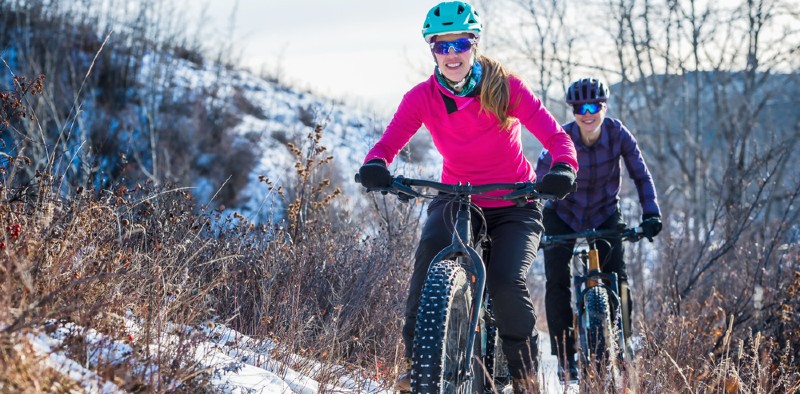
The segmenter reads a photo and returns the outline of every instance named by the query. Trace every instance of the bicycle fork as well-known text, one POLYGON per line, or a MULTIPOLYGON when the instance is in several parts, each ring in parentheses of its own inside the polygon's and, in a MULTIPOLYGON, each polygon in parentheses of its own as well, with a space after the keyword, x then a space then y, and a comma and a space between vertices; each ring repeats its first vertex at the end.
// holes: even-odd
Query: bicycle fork
POLYGON ((470 205, 468 200, 466 203, 461 203, 456 214, 455 227, 451 245, 440 252, 432 261, 438 261, 452 258, 459 262, 470 275, 469 279, 473 286, 472 303, 470 313, 470 322, 467 334, 467 347, 461 370, 465 372, 467 380, 472 378, 471 366, 474 347, 484 292, 486 276, 483 261, 475 249, 468 245, 471 241, 472 233, 470 226, 470 205))
MULTIPOLYGON (((475 341, 478 330, 480 315, 484 293, 486 276, 484 264, 481 258, 473 248, 466 248, 467 253, 463 258, 471 260, 466 266, 472 268, 466 271, 473 273, 470 279, 473 283, 473 298, 472 309, 470 313, 470 324, 469 328, 466 355, 464 362, 463 371, 466 371, 466 378, 471 380, 473 376, 471 367, 475 341)), ((468 235, 461 240, 471 241, 471 232, 469 216, 470 214, 469 205, 462 205, 459 210, 457 217, 458 228, 454 233, 454 237, 459 233, 468 235)))

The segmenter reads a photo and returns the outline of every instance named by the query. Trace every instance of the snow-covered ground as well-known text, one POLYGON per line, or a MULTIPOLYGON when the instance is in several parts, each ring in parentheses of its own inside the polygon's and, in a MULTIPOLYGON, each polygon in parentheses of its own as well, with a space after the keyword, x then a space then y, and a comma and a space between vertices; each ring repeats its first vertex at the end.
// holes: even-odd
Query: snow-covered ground
MULTIPOLYGON (((294 365, 304 365, 304 372, 297 371, 273 357, 271 351, 275 349, 275 344, 269 340, 256 340, 226 327, 214 324, 200 328, 171 326, 166 332, 181 332, 185 335, 191 333, 192 339, 191 357, 211 373, 210 381, 219 393, 295 393, 312 394, 324 391, 329 392, 374 393, 382 392, 377 383, 343 372, 336 387, 323 387, 309 376, 322 367, 320 363, 295 355, 289 357, 294 365)), ((86 393, 121 393, 126 392, 111 381, 106 380, 89 370, 99 365, 115 365, 133 363, 134 346, 146 346, 163 349, 181 343, 185 347, 186 341, 179 341, 176 334, 162 334, 158 344, 142 344, 138 335, 140 331, 138 323, 130 316, 124 319, 125 330, 128 334, 127 340, 116 340, 94 330, 88 330, 70 323, 64 324, 53 323, 45 332, 28 336, 28 340, 37 353, 44 356, 48 366, 79 383, 86 393), (86 360, 77 361, 72 359, 62 350, 64 341, 79 335, 86 340, 86 360)), ((158 372, 152 369, 144 372, 147 377, 158 372)), ((131 364, 130 368, 141 371, 141 367, 131 364)), ((174 382, 174 389, 178 389, 179 383, 174 382)), ((166 390, 171 390, 168 383, 166 390)))
POLYGON ((551 348, 547 333, 539 332, 539 347, 541 355, 540 364, 541 380, 545 393, 578 393, 578 384, 573 384, 564 385, 559 382, 557 375, 557 358, 551 354, 551 348))
MULTIPOLYGON (((304 365, 304 371, 295 370, 285 363, 274 359, 272 352, 276 344, 268 340, 256 340, 229 328, 219 325, 210 325, 201 329, 185 327, 172 327, 169 331, 192 331, 200 336, 201 340, 194 341, 193 358, 212 373, 211 382, 220 393, 289 393, 312 394, 323 392, 388 394, 393 392, 385 387, 386 383, 372 381, 357 373, 347 372, 343 369, 336 387, 323 387, 311 377, 324 365, 300 356, 291 356, 293 365, 304 365)), ((128 334, 128 340, 115 340, 94 330, 87 330, 70 323, 51 327, 45 332, 27 336, 34 350, 45 357, 45 361, 50 367, 75 380, 88 393, 125 393, 122 389, 111 381, 102 378, 88 369, 101 363, 114 365, 133 362, 130 356, 134 351, 133 341, 139 341, 139 324, 129 315, 124 320, 125 329, 128 334), (87 359, 79 362, 68 357, 62 349, 63 342, 68 338, 79 334, 85 339, 87 348, 87 359)), ((565 387, 558 382, 556 374, 556 358, 550 355, 549 341, 541 341, 542 363, 542 381, 547 393, 577 393, 577 385, 565 387)), ((178 342, 174 335, 165 334, 160 339, 162 346, 178 342)), ((145 374, 156 374, 156 370, 148 370, 145 374)), ((546 334, 541 332, 540 338, 546 338, 546 334)))

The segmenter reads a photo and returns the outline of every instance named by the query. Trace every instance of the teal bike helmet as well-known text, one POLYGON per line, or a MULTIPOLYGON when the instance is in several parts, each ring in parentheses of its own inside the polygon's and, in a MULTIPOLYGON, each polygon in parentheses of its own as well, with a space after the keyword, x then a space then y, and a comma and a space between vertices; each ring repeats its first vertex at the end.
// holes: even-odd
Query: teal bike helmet
POLYGON ((477 13, 470 4, 459 1, 451 1, 447 2, 443 2, 430 9, 425 19, 422 30, 422 34, 425 40, 430 43, 433 36, 442 34, 465 33, 470 33, 479 38, 482 28, 482 24, 477 13))

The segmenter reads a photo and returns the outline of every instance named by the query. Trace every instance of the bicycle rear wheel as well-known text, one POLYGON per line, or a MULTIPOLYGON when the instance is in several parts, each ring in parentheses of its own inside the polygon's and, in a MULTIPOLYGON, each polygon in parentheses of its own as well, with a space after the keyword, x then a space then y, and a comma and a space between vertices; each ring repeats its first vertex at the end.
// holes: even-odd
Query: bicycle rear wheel
POLYGON ((585 332, 580 333, 585 336, 584 361, 589 362, 586 366, 593 364, 599 372, 607 367, 614 359, 608 355, 614 354, 614 338, 610 316, 610 306, 607 289, 601 286, 596 286, 588 289, 584 296, 584 303, 585 311, 582 324, 585 332))
POLYGON ((472 302, 471 282, 467 273, 456 261, 444 260, 433 264, 430 268, 423 287, 419 303, 413 345, 413 355, 411 387, 413 393, 470 393, 472 389, 472 382, 464 368, 466 364, 470 309, 472 302))

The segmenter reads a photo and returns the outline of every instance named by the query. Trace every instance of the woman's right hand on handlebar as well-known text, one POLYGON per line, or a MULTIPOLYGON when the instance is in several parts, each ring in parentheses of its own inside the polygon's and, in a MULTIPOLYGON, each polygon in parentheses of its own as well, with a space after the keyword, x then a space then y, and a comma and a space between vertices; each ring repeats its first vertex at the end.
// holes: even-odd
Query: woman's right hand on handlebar
POLYGON ((367 188, 388 187, 392 185, 393 179, 388 169, 384 160, 380 159, 372 159, 360 167, 359 171, 360 183, 367 188))
POLYGON ((646 238, 651 242, 653 242, 653 238, 661 231, 662 227, 662 223, 660 215, 656 214, 647 214, 643 215, 643 219, 639 227, 642 229, 642 235, 646 238))

